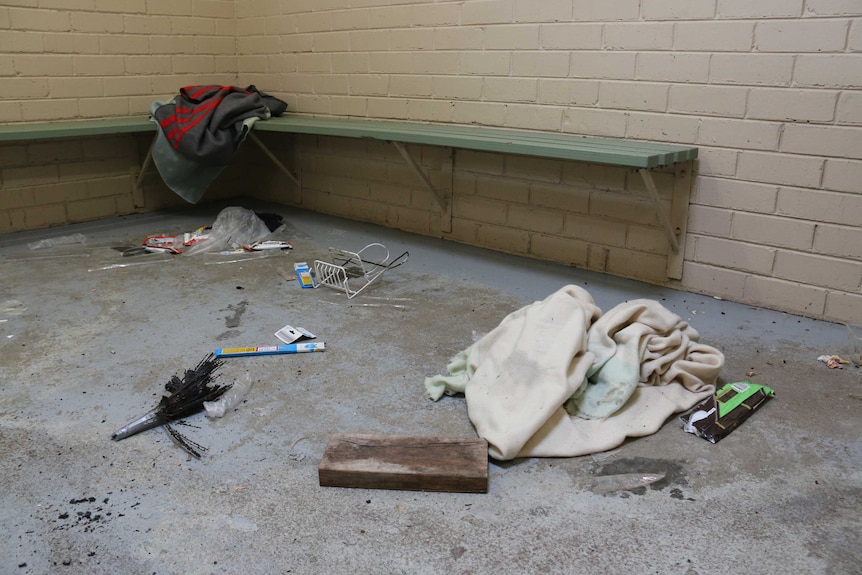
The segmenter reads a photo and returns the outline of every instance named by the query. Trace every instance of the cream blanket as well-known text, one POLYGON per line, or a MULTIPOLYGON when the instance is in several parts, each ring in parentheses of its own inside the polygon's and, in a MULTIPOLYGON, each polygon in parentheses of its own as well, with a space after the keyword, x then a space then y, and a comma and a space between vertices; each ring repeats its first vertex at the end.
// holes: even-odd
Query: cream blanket
POLYGON ((588 292, 571 284, 545 298, 510 314, 493 330, 453 358, 448 365, 449 374, 427 378, 425 384, 431 398, 437 400, 444 394, 465 393, 469 416, 479 436, 489 441, 489 453, 494 459, 507 460, 522 457, 569 457, 604 451, 617 446, 627 438, 655 433, 672 414, 684 411, 714 392, 716 380, 724 364, 724 356, 716 349, 698 342, 699 334, 683 320, 654 300, 635 300, 623 303, 603 315, 588 292))

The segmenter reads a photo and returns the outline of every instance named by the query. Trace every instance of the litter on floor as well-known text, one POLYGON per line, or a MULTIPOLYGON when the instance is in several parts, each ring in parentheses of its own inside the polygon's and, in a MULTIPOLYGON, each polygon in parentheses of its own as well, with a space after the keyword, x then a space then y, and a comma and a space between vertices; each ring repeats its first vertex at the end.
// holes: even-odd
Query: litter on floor
POLYGON ((852 356, 847 327, 833 324, 333 218, 260 204, 242 210, 278 216, 263 236, 234 243, 225 237, 196 254, 212 237, 170 253, 122 254, 150 237, 217 231, 225 206, 205 206, 0 238, 0 434, 3 522, 14 536, 0 541, 6 572, 309 573, 353 567, 362 572, 395 572, 409 562, 414 573, 567 572, 581 560, 609 573, 621 565, 664 572, 729 573, 713 549, 717 539, 746 545, 733 571, 755 572, 791 556, 802 573, 851 572, 859 563, 860 411, 862 370, 852 363, 828 370, 818 355, 852 356), (390 268, 353 294, 320 283, 303 290, 294 265, 304 262, 313 280, 316 261, 333 261, 329 247, 356 253, 374 242, 410 256, 408 264, 390 268), (700 430, 701 421, 733 429, 714 443, 700 430), (32 242, 81 234, 83 241, 31 249, 32 242), (289 242, 290 246, 251 252, 241 248, 259 241, 289 242), (193 381, 201 382, 188 405, 174 402, 193 381), (127 435, 129 423, 153 428, 127 435), (176 533, 184 534, 182 554, 177 552, 176 533), (297 353, 305 345, 325 353, 297 353))

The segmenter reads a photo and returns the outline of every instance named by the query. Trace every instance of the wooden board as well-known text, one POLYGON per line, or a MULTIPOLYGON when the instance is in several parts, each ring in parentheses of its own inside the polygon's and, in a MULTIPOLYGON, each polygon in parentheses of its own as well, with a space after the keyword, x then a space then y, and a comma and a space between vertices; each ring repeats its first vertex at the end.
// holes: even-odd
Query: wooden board
POLYGON ((486 441, 478 438, 459 438, 388 436, 353 434, 339 434, 332 437, 319 464, 319 481, 322 486, 454 492, 485 493, 488 487, 488 447, 486 441))

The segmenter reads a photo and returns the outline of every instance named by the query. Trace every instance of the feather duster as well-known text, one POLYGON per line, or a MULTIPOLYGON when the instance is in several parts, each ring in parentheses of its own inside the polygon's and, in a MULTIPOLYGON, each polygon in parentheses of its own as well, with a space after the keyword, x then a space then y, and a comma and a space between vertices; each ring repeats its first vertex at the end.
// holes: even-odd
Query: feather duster
POLYGON ((224 362, 210 354, 194 368, 186 370, 182 379, 174 375, 164 386, 169 395, 163 395, 157 406, 153 410, 129 423, 112 434, 112 439, 118 441, 149 429, 164 425, 173 439, 188 452, 196 457, 200 457, 199 451, 206 449, 187 439, 169 425, 170 423, 204 410, 203 403, 215 400, 231 388, 233 384, 221 385, 212 383, 218 376, 214 374, 224 362))

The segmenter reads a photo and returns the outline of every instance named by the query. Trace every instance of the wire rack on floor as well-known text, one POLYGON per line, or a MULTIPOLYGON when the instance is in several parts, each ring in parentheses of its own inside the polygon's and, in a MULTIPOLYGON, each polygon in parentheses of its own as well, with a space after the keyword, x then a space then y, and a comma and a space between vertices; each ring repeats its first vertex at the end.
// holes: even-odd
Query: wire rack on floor
POLYGON ((329 248, 331 262, 315 260, 314 265, 316 279, 318 286, 322 285, 344 291, 350 300, 378 279, 388 270, 399 266, 406 262, 410 254, 406 251, 391 261, 389 250, 381 243, 371 243, 356 252, 335 248, 329 248))

